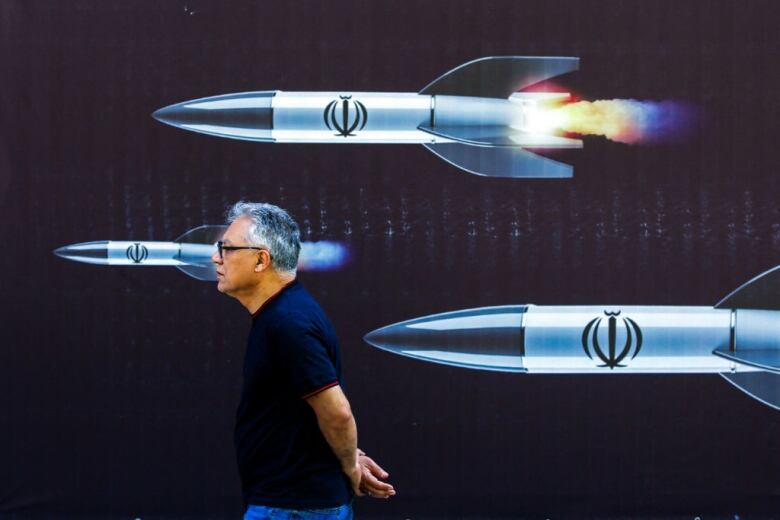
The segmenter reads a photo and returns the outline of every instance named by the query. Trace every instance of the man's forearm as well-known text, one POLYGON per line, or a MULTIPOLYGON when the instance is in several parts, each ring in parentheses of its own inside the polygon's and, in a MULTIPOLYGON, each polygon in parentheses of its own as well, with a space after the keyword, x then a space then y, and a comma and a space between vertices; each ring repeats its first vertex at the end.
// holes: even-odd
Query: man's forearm
POLYGON ((357 433, 356 424, 354 418, 351 413, 347 416, 326 419, 318 417, 318 422, 320 430, 340 463, 343 470, 348 471, 354 468, 357 464, 357 433))
POLYGON ((348 473, 357 466, 357 432, 355 420, 349 402, 338 384, 308 398, 307 401, 314 410, 320 430, 340 463, 344 471, 348 473))

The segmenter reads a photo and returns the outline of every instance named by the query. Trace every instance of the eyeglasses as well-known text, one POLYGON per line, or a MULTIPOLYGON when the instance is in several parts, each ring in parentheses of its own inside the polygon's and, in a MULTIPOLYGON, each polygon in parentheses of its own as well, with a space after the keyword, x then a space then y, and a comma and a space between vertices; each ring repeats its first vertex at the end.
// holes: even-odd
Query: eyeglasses
POLYGON ((251 250, 263 250, 268 251, 268 249, 263 247, 251 246, 229 246, 223 245, 223 241, 219 241, 216 243, 218 254, 220 260, 224 259, 224 251, 231 251, 248 249, 251 250))

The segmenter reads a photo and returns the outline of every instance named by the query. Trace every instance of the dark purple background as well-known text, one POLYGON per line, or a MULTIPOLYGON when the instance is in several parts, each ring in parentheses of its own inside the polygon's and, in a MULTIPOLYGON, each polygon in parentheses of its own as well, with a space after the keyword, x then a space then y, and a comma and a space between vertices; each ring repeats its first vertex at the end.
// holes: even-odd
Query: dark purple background
POLYGON ((239 199, 265 200, 285 206, 300 222, 306 239, 346 240, 356 254, 353 263, 340 273, 301 275, 329 312, 343 340, 347 389, 358 419, 362 447, 388 468, 400 495, 387 502, 359 500, 360 517, 433 518, 563 515, 763 515, 773 519, 780 506, 780 413, 744 396, 715 375, 612 377, 584 376, 526 376, 455 369, 392 356, 362 343, 363 334, 385 324, 446 310, 513 303, 710 305, 755 274, 780 263, 779 163, 777 151, 780 77, 776 2, 637 1, 215 2, 9 1, 0 2, 0 190, 2 261, 0 349, 0 514, 13 518, 94 515, 99 518, 239 517, 241 507, 231 437, 248 316, 237 303, 170 268, 109 268, 68 262, 52 256, 51 249, 70 243, 104 239, 169 240, 202 223, 221 223, 226 206, 239 199), (584 98, 681 99, 702 107, 702 125, 695 139, 674 146, 636 147, 586 137, 584 150, 571 155, 576 177, 568 181, 485 179, 456 170, 419 146, 272 145, 227 140, 180 131, 155 122, 149 113, 168 104, 208 95, 251 90, 317 90, 416 91, 447 70, 479 56, 516 54, 580 56, 580 72, 561 81, 584 98))

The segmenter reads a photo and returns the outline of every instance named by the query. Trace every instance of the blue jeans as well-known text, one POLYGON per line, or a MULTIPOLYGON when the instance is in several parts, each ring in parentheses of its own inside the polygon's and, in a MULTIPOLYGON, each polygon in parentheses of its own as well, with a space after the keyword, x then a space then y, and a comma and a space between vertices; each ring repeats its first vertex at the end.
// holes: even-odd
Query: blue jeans
POLYGON ((249 505, 242 520, 353 520, 352 504, 350 503, 339 507, 319 509, 286 509, 270 507, 258 505, 249 505))

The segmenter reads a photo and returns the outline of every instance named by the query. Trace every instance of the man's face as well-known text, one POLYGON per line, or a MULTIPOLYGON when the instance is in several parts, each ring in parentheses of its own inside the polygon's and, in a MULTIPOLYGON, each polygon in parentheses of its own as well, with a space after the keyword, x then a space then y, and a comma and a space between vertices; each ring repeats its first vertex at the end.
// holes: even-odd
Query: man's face
MULTIPOLYGON (((217 287, 220 292, 233 296, 246 292, 250 292, 259 284, 258 273, 256 269, 260 252, 256 249, 242 249, 238 250, 224 250, 221 259, 218 252, 213 253, 212 260, 216 265, 217 277, 217 287)), ((241 217, 233 222, 224 233, 222 241, 224 246, 248 246, 247 236, 251 221, 246 217, 241 217)))

